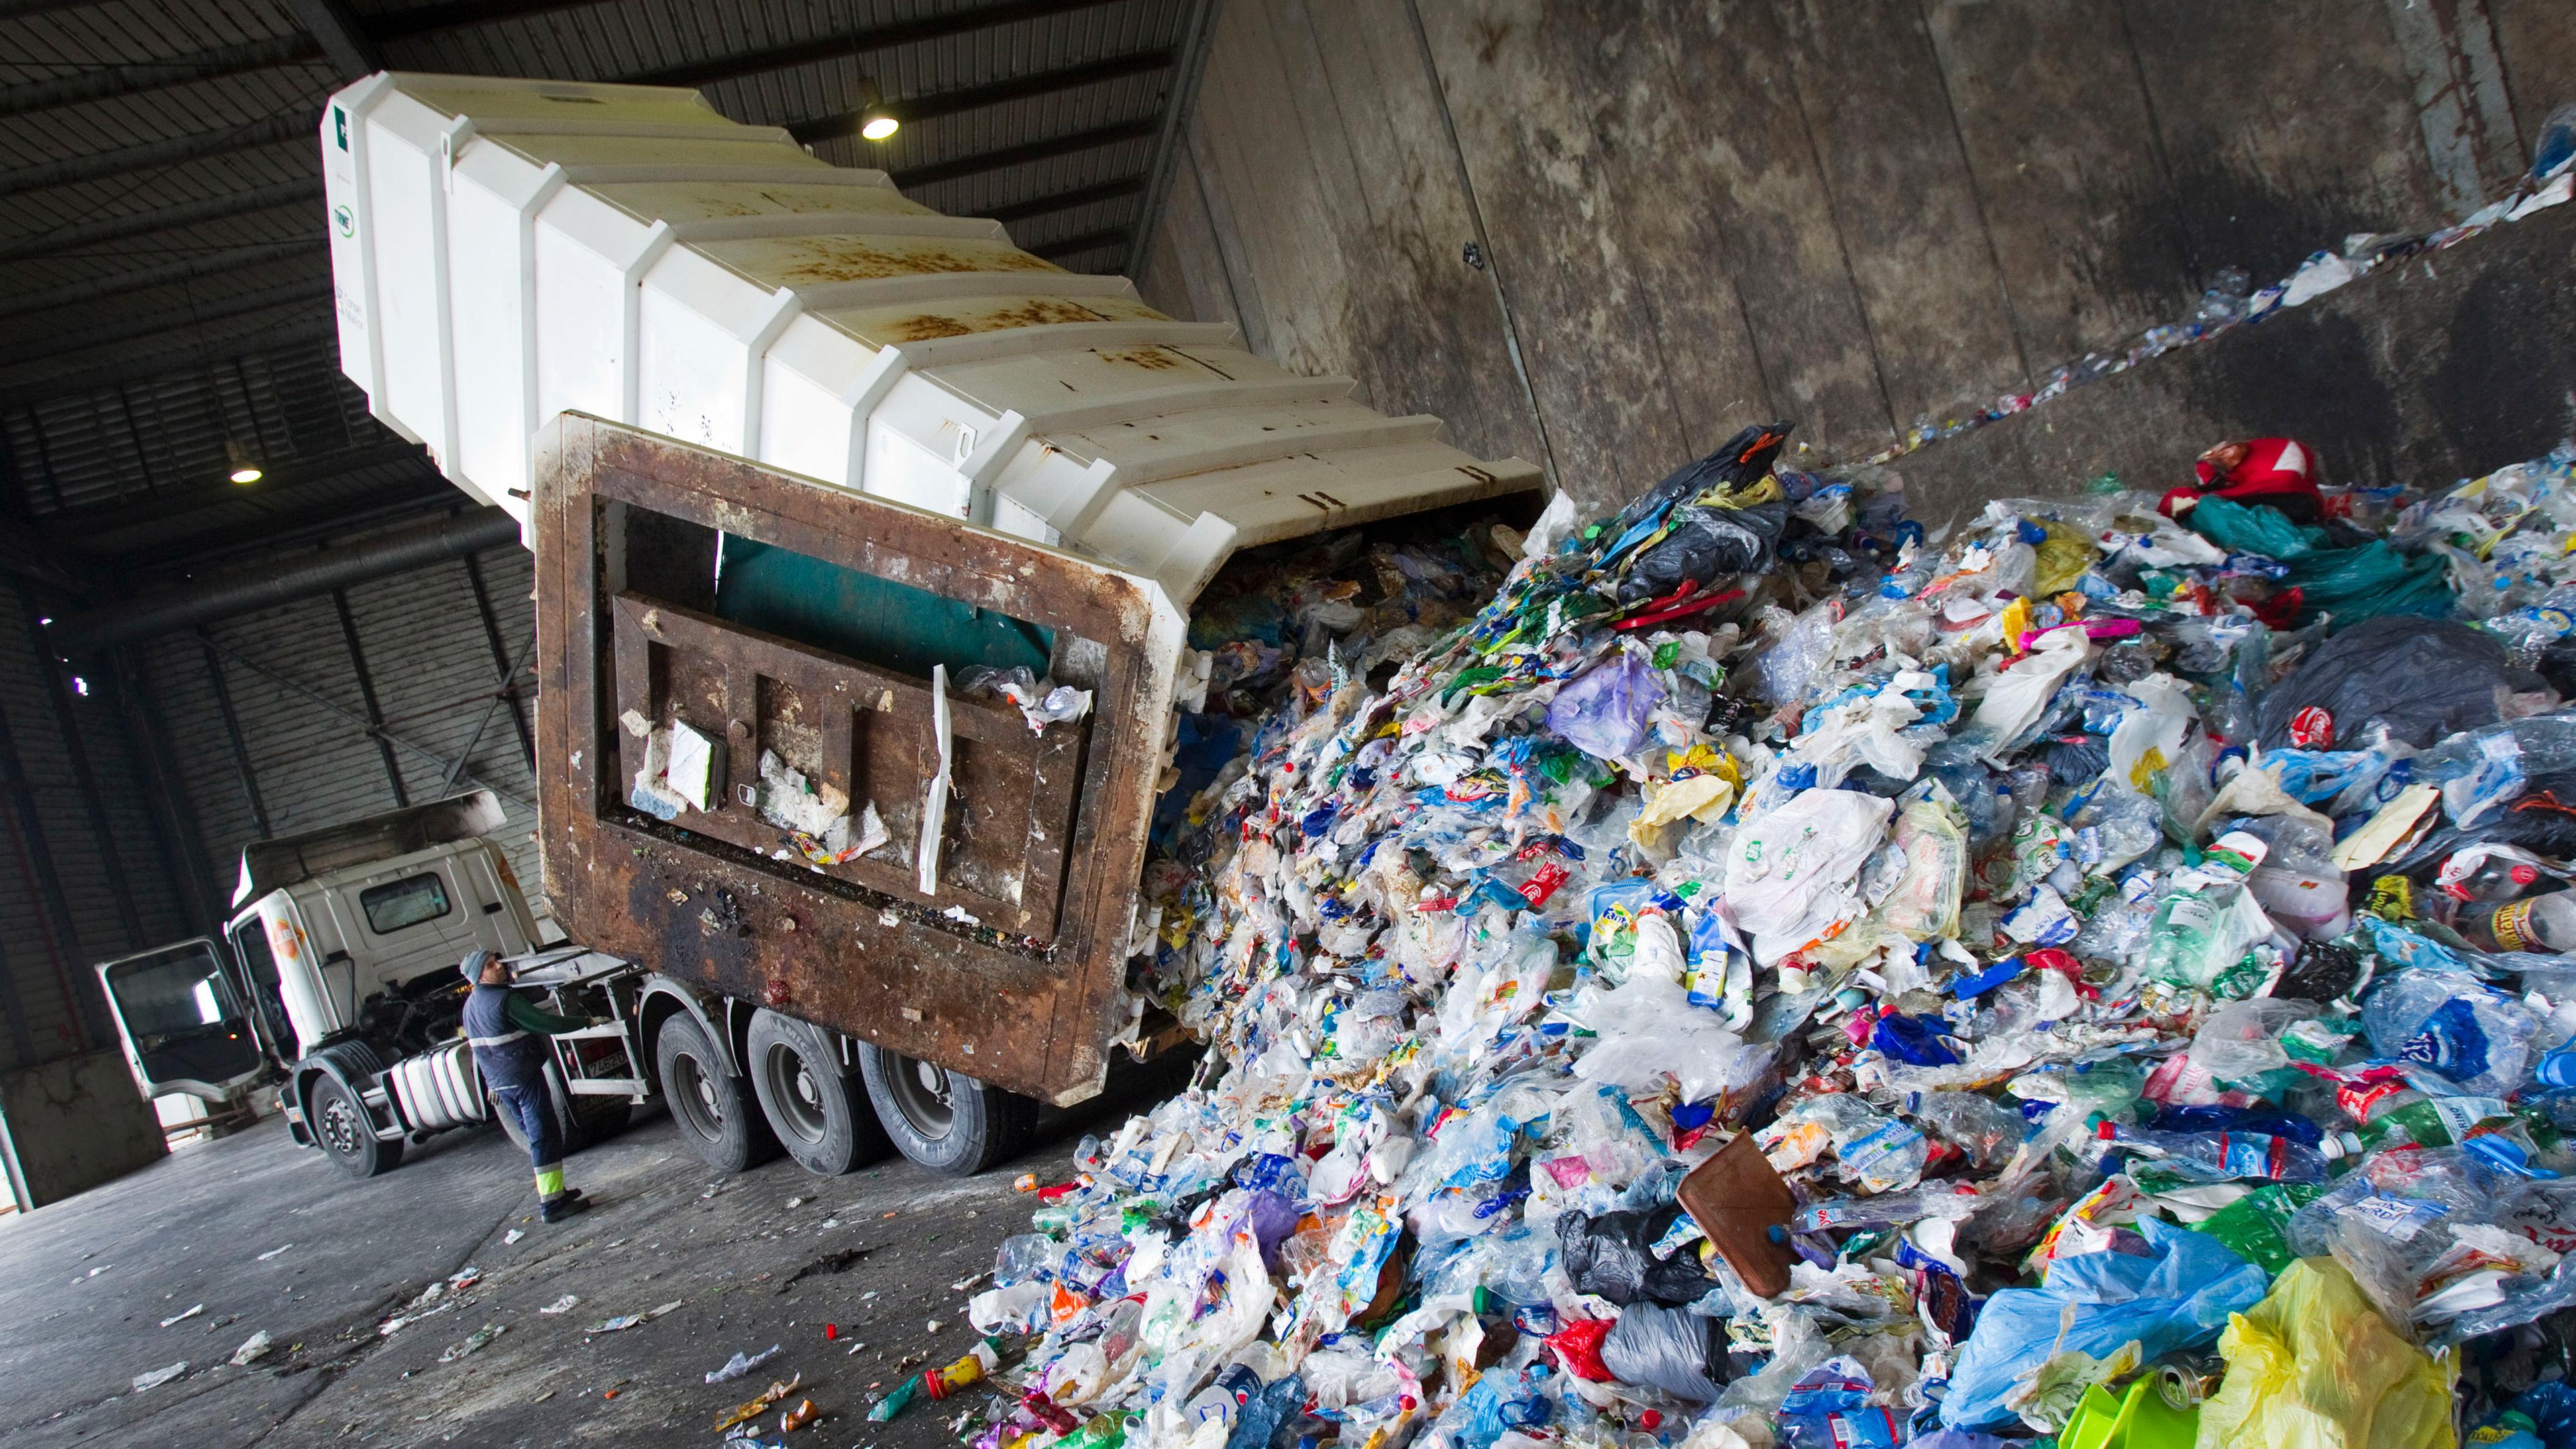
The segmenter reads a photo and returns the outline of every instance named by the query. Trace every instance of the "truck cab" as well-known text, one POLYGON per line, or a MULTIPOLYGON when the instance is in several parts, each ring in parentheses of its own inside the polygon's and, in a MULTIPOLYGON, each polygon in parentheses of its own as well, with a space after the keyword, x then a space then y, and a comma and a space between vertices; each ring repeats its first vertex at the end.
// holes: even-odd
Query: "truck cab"
POLYGON ((454 983, 456 962, 476 947, 515 957, 534 951, 546 938, 502 851, 485 834, 502 823, 497 799, 481 791, 245 847, 230 917, 221 938, 201 936, 107 961, 96 967, 134 1074, 148 1096, 191 1095, 221 1110, 286 1077, 291 1066, 334 1044, 376 1030, 426 1039, 432 1023, 401 1020, 454 983))

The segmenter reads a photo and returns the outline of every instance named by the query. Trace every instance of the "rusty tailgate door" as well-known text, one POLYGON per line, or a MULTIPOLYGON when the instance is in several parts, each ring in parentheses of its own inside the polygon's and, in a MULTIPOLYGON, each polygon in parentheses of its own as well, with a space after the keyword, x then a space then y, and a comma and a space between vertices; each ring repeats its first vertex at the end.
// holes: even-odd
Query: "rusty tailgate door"
POLYGON ((535 511, 539 629, 542 858, 554 909, 576 939, 709 987, 1049 1101, 1073 1101, 1097 1089, 1107 1039, 1126 1020, 1121 972, 1166 728, 1166 691, 1183 624, 1152 583, 1034 543, 569 413, 543 439, 535 511), (952 788, 937 842, 937 888, 923 892, 916 868, 938 746, 930 679, 718 617, 714 581, 721 536, 754 541, 1041 627, 1053 637, 1055 675, 1095 691, 1090 715, 1035 731, 1010 707, 949 697, 952 788), (859 858, 823 863, 756 804, 763 755, 879 813, 891 842, 859 858), (723 786, 665 821, 628 803, 647 728, 673 720, 713 742, 723 786))

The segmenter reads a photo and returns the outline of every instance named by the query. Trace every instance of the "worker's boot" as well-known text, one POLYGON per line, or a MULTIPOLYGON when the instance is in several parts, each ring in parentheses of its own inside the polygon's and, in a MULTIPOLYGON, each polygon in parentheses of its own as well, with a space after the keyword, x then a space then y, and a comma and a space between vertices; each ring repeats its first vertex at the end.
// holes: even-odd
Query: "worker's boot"
POLYGON ((589 1210, 592 1204, 575 1189, 569 1189, 555 1197, 541 1202, 541 1220, 548 1224, 560 1223, 573 1216, 589 1210))

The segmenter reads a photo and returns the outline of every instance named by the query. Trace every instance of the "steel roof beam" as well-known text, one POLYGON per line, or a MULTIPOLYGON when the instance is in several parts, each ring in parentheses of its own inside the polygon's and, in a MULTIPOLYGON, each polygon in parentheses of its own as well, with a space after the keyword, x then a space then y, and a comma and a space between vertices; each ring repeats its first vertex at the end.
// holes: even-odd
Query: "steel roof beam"
POLYGON ((58 397, 80 395, 143 380, 194 371, 302 342, 335 339, 338 320, 325 309, 310 313, 286 316, 215 342, 210 350, 199 346, 182 355, 165 352, 136 355, 71 372, 55 372, 16 383, 0 383, 0 408, 25 406, 58 397))
POLYGON ((346 81, 356 81, 385 67, 379 46, 343 0, 286 0, 286 5, 301 29, 311 36, 346 81))
MULTIPOLYGON (((1077 189, 1061 192, 986 210, 981 214, 989 219, 1005 223, 1056 213, 1100 202, 1138 194, 1145 189, 1146 178, 1140 174, 1077 189)), ((0 315, 7 315, 7 302, 0 302, 0 315)))
POLYGON ((798 142, 809 143, 855 135, 867 116, 882 112, 908 124, 1122 78, 1165 71, 1175 64, 1175 52, 1168 47, 1108 57, 1079 65, 1042 71, 1000 82, 920 96, 790 124, 787 128, 798 142))
POLYGON ((312 140, 319 112, 296 112, 254 121, 225 130, 200 132, 58 160, 0 173, 0 196, 9 196, 40 189, 73 184, 156 167, 174 165, 301 138, 312 140))
POLYGON ((1113 245, 1123 245, 1131 239, 1131 229, 1123 225, 1085 233, 1024 249, 1033 255, 1051 260, 1113 245))
POLYGON ((1160 120, 1151 117, 938 162, 918 165, 891 172, 889 177, 898 187, 908 189, 1158 135, 1160 120))
POLYGON ((202 223, 308 201, 318 202, 324 193, 318 177, 217 195, 197 202, 110 217, 44 231, 0 247, 0 262, 63 255, 87 245, 198 225, 202 223))
POLYGON ((950 37, 1030 20, 1044 19, 1110 3, 1118 0, 1009 0, 999 3, 824 37, 791 45, 670 67, 634 77, 632 83, 696 87, 803 65, 847 59, 853 55, 950 37))
POLYGON ((294 282, 195 304, 180 318, 161 311, 120 318, 85 329, 70 329, 28 339, 21 345, 0 352, 0 367, 15 366, 158 334, 169 334, 184 326, 245 315, 275 307, 306 303, 327 303, 334 291, 330 278, 294 282))
POLYGON ((307 35, 291 34, 207 50, 147 64, 112 65, 0 88, 0 116, 15 116, 57 107, 111 98, 323 59, 323 49, 307 35))
POLYGON ((423 447, 380 433, 381 440, 334 452, 309 455, 278 462, 256 485, 239 485, 221 480, 148 498, 131 498, 34 514, 36 525, 48 530, 70 530, 82 535, 107 532, 168 520, 175 514, 246 501, 272 501, 312 484, 332 482, 354 472, 409 463, 418 466, 423 476, 449 487, 430 467, 423 447))
POLYGON ((175 259, 154 265, 0 297, 0 319, 122 295, 142 289, 255 267, 311 252, 323 244, 321 237, 248 246, 175 259))

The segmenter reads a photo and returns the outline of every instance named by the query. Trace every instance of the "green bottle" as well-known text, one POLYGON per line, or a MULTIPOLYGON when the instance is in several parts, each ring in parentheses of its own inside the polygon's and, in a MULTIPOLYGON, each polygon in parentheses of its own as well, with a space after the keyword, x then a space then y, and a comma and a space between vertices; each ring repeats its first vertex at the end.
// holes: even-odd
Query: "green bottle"
POLYGON ((1099 1415, 1084 1423, 1075 1431, 1057 1442, 1051 1449, 1122 1449, 1128 1428, 1123 1417, 1114 1415, 1099 1415))
POLYGON ((2511 1116, 2510 1109, 2499 1099, 2483 1097, 2430 1097, 2401 1104, 2377 1114, 2355 1132, 2346 1133, 2347 1147, 2359 1151, 2405 1145, 2441 1147, 2454 1145, 2479 1122, 2511 1116))

